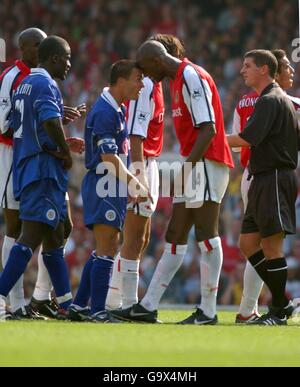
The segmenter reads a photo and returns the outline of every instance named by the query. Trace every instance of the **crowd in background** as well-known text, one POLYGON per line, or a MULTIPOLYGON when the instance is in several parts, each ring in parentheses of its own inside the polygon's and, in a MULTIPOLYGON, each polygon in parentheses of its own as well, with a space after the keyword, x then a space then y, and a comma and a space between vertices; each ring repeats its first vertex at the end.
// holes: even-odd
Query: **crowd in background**
MULTIPOLYGON (((298 2, 293 0, 254 0, 250 1, 236 0, 143 0, 50 0, 0 0, 0 37, 6 40, 7 62, 0 64, 1 71, 18 57, 17 40, 19 32, 29 27, 39 27, 49 35, 54 34, 64 37, 70 44, 72 51, 72 68, 66 81, 61 84, 65 104, 71 106, 86 102, 89 108, 107 82, 110 65, 120 58, 134 58, 136 49, 147 37, 156 33, 168 33, 176 35, 184 42, 187 55, 191 61, 204 67, 214 78, 222 100, 226 130, 230 133, 234 108, 239 99, 247 90, 239 73, 244 52, 256 48, 283 48, 291 58, 292 40, 298 37, 298 2)), ((238 158, 235 154, 236 168, 232 170, 230 182, 222 207, 220 229, 224 252, 224 261, 219 290, 218 302, 222 304, 238 304, 240 300, 245 262, 237 246, 243 211, 240 189, 241 171, 238 158)), ((71 175, 69 192, 72 209, 74 228, 66 248, 66 258, 68 262, 73 292, 77 288, 83 266, 93 247, 93 235, 83 224, 80 184, 85 171, 84 156, 76 156, 71 175)), ((199 262, 200 252, 191 231, 188 252, 182 269, 176 275, 165 295, 163 301, 174 303, 197 303, 200 297, 199 262)), ((165 229, 171 212, 171 198, 160 198, 156 212, 153 216, 151 241, 141 265, 141 274, 139 291, 141 296, 147 287, 163 249, 165 229)), ((292 298, 300 296, 300 190, 297 202, 297 221, 299 234, 286 239, 285 248, 288 259, 289 271, 287 290, 292 298)), ((172 124, 169 105, 168 83, 164 84, 166 106, 163 161, 178 157, 179 149, 172 124)), ((32 260, 25 276, 25 288, 27 296, 31 295, 36 275, 36 260, 32 260)), ((83 137, 84 118, 67 126, 69 135, 83 137)), ((295 82, 290 94, 300 97, 300 66, 295 63, 295 82)), ((0 212, 0 246, 4 231, 3 220, 0 212)), ((261 297, 262 304, 268 302, 268 293, 265 289, 261 297)), ((297 174, 300 188, 300 170, 297 174)))

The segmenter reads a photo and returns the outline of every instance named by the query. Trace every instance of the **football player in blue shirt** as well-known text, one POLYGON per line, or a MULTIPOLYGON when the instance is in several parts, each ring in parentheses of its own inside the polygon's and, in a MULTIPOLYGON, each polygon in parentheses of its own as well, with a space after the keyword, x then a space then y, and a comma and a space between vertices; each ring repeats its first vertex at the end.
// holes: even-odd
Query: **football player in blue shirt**
POLYGON ((105 309, 105 303, 114 256, 117 254, 120 231, 122 230, 126 213, 127 201, 127 186, 132 200, 141 201, 150 196, 147 188, 140 184, 136 177, 132 175, 128 169, 129 164, 128 143, 128 135, 125 117, 125 107, 122 103, 128 100, 137 99, 143 86, 143 74, 136 66, 135 62, 128 60, 121 60, 112 65, 110 76, 110 87, 104 89, 101 95, 96 101, 88 115, 85 130, 86 154, 86 167, 88 171, 82 183, 82 193, 85 224, 93 230, 96 243, 96 251, 91 255, 84 268, 79 288, 73 303, 69 309, 69 319, 83 321, 89 314, 95 322, 107 322, 111 321, 109 314, 105 309), (90 296, 91 298, 91 312, 87 306, 90 296))
POLYGON ((0 319, 6 320, 12 318, 5 310, 5 298, 18 279, 23 273, 35 249, 42 243, 43 247, 43 257, 55 290, 59 305, 65 309, 70 305, 72 297, 66 266, 63 255, 64 227, 63 223, 66 216, 66 210, 65 195, 67 190, 68 172, 72 165, 72 160, 68 144, 65 139, 62 123, 63 110, 62 97, 57 84, 53 78, 64 80, 70 68, 71 51, 67 42, 60 37, 52 36, 43 40, 39 47, 38 52, 40 67, 32 70, 31 74, 23 80, 16 90, 13 100, 12 125, 14 132, 13 178, 14 182, 14 195, 20 202, 20 217, 22 221, 22 229, 21 234, 11 251, 8 261, 0 278, 0 319))

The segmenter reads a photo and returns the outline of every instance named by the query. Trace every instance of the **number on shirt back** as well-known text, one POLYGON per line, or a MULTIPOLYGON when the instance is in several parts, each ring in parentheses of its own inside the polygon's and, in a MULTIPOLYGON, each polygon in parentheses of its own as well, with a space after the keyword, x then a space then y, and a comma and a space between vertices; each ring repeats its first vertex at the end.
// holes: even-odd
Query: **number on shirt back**
POLYGON ((15 109, 19 112, 21 116, 20 120, 20 124, 19 128, 15 130, 14 137, 15 138, 22 138, 23 125, 24 109, 24 100, 17 99, 15 102, 15 109))

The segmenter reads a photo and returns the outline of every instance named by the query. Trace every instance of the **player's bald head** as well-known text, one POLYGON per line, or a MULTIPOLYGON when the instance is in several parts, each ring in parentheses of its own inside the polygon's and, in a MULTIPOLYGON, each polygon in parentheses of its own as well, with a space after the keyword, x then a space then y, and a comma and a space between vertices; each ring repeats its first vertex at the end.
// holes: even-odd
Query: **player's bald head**
POLYGON ((167 72, 167 65, 169 58, 172 58, 167 52, 166 48, 160 43, 156 41, 152 40, 148 40, 142 44, 137 51, 136 60, 139 68, 143 71, 144 75, 148 76, 154 81, 158 82, 168 75, 167 72))
POLYGON ((18 40, 18 44, 21 49, 29 45, 31 45, 35 43, 39 43, 47 37, 47 34, 43 31, 38 28, 28 28, 20 33, 18 40))
POLYGON ((148 40, 141 45, 137 51, 137 62, 156 58, 162 58, 167 55, 167 51, 166 49, 160 42, 152 40, 148 40))

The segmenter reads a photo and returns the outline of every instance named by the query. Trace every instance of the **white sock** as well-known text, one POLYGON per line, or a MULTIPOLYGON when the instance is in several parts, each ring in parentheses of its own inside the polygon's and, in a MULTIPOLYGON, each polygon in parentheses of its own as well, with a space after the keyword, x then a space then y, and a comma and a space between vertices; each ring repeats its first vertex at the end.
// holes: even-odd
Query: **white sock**
POLYGON ((1 323, 1 318, 5 316, 6 314, 6 301, 5 297, 0 295, 0 321, 1 323))
POLYGON ((210 318, 214 317, 216 313, 216 303, 219 280, 223 259, 223 253, 222 248, 221 241, 220 237, 214 237, 214 238, 198 243, 201 251, 201 260, 200 264, 201 270, 201 303, 199 307, 204 313, 204 314, 210 318))
POLYGON ((160 301, 162 296, 175 274, 181 266, 187 249, 187 245, 177 245, 166 243, 165 246, 164 251, 155 271, 150 284, 147 290, 146 294, 141 302, 141 305, 150 311, 157 310, 160 301))
POLYGON ((122 292, 122 308, 125 309, 130 307, 138 302, 138 291, 139 269, 139 261, 133 260, 128 260, 120 257, 120 270, 122 285, 121 284, 122 292))
POLYGON ((52 283, 47 269, 44 263, 42 253, 42 247, 40 247, 38 257, 38 270, 37 279, 35 287, 33 294, 33 296, 36 300, 41 301, 46 300, 50 300, 51 298, 52 283))
POLYGON ((120 270, 120 256, 119 254, 115 257, 112 274, 110 281, 109 288, 106 300, 106 307, 109 309, 117 309, 122 307, 122 276, 120 270))
POLYGON ((244 283, 242 299, 239 308, 239 312, 242 316, 247 317, 254 313, 258 313, 258 301, 259 295, 263 286, 263 281, 257 273, 251 264, 247 261, 244 273, 244 283))
MULTIPOLYGON (((18 309, 25 306, 26 304, 24 296, 24 291, 23 282, 24 276, 22 275, 11 290, 9 294, 9 299, 12 312, 14 312, 18 309)), ((4 268, 8 260, 10 252, 15 243, 15 239, 7 236, 5 236, 4 239, 2 249, 2 264, 4 268)))

